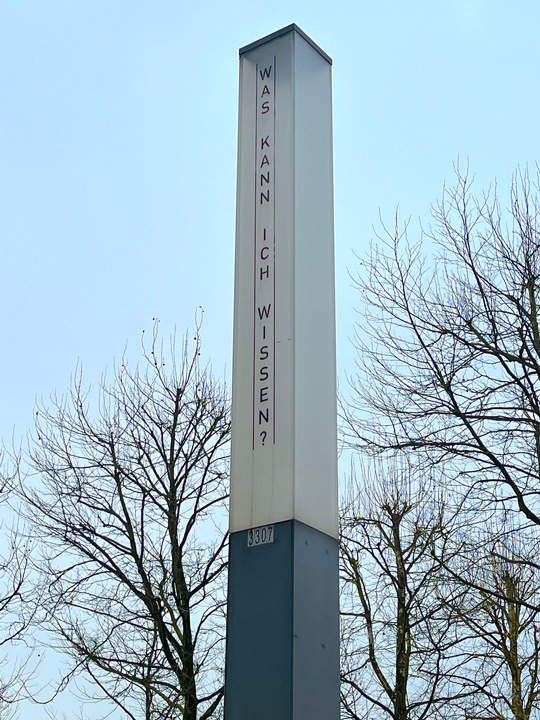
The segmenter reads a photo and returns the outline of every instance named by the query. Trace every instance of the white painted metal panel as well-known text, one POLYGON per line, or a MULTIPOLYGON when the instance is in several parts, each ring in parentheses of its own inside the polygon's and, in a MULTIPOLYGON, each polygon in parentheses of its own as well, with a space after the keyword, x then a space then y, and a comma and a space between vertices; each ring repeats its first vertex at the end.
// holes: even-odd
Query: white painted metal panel
POLYGON ((331 97, 331 66, 328 58, 293 26, 241 51, 233 377, 233 424, 231 477, 230 528, 232 532, 296 518, 336 538, 338 534, 337 505, 335 326, 334 280, 331 97))

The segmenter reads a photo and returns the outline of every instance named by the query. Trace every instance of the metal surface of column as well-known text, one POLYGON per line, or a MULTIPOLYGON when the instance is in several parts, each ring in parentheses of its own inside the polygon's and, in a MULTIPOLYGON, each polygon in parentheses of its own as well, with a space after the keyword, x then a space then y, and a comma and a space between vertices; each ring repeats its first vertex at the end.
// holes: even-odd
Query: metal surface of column
POLYGON ((230 544, 225 692, 225 720, 339 720, 339 638, 335 322, 331 76, 331 59, 294 24, 240 50, 240 82, 233 378, 233 419, 231 467, 230 544))

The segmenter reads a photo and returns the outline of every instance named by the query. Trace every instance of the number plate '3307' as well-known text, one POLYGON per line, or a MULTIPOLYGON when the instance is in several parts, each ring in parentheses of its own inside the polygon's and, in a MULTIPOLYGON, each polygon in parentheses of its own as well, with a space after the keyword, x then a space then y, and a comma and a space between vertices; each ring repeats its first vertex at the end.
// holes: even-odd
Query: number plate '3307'
POLYGON ((253 547, 274 542, 274 525, 268 525, 248 530, 247 535, 247 547, 253 547))

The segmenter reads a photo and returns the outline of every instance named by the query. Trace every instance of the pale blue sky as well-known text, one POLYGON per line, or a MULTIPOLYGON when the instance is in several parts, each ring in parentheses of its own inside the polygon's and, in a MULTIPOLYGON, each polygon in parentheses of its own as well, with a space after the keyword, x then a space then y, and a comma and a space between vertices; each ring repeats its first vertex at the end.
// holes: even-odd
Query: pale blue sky
POLYGON ((166 336, 175 324, 181 334, 191 323, 197 305, 205 307, 204 346, 218 373, 230 372, 238 66, 238 47, 295 21, 334 59, 335 194, 338 304, 338 355, 342 372, 350 365, 351 304, 355 302, 346 269, 354 266, 352 250, 367 248, 379 210, 390 219, 398 202, 404 216, 427 216, 430 203, 439 197, 443 181, 452 181, 452 162, 467 157, 481 184, 497 177, 503 188, 515 166, 537 162, 540 113, 538 86, 540 10, 536 3, 468 0, 393 2, 313 2, 234 3, 124 0, 20 0, 0 4, 0 147, 1 325, 3 345, 0 361, 1 435, 23 434, 31 421, 35 397, 63 391, 78 360, 89 382, 95 381, 127 343, 135 356, 141 331, 159 316, 166 336))
POLYGON ((218 374, 229 379, 231 345, 238 73, 238 48, 294 21, 334 59, 334 123, 338 360, 341 374, 352 369, 353 355, 349 342, 357 299, 346 271, 355 267, 353 251, 366 251, 380 212, 391 221, 397 203, 403 216, 427 218, 430 204, 439 198, 444 181, 452 182, 454 161, 468 159, 481 188, 496 178, 503 193, 516 166, 534 166, 539 158, 540 4, 521 0, 398 0, 233 2, 164 0, 5 0, 0 5, 0 199, 1 275, 0 434, 6 439, 24 434, 31 423, 36 398, 65 390, 78 360, 88 382, 95 383, 128 343, 129 356, 137 357, 141 332, 160 317, 164 338, 176 325, 179 335, 192 324, 196 306, 204 306, 204 352, 218 374))

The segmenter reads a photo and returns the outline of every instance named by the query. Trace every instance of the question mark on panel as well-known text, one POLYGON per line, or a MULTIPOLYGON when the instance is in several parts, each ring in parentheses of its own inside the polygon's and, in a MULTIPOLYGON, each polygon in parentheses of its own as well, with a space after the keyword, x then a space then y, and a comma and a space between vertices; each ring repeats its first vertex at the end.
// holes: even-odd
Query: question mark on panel
POLYGON ((262 439, 262 445, 264 446, 265 441, 267 436, 267 432, 265 431, 261 431, 260 435, 262 439))

